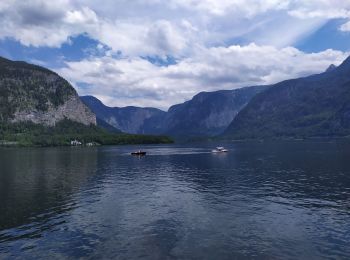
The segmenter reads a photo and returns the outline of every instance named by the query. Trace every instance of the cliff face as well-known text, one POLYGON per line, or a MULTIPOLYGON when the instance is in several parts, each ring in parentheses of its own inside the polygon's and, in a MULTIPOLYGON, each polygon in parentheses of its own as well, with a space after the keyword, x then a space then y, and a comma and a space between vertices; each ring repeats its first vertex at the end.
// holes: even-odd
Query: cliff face
POLYGON ((11 61, 0 57, 0 121, 11 122, 21 122, 28 121, 49 126, 53 126, 58 122, 64 119, 67 119, 87 125, 91 124, 96 125, 96 117, 89 108, 82 103, 73 87, 64 79, 55 73, 42 67, 23 62, 11 61))
POLYGON ((214 136, 222 133, 235 117, 240 110, 258 93, 265 90, 268 87, 262 86, 255 86, 232 90, 223 90, 212 92, 203 92, 196 95, 190 100, 184 103, 173 106, 170 108, 163 122, 164 126, 163 133, 174 136, 214 136))
POLYGON ((153 127, 150 127, 148 123, 150 119, 163 116, 165 112, 158 109, 152 108, 130 107, 125 107, 121 108, 117 107, 109 107, 104 105, 101 101, 96 98, 92 96, 82 96, 81 99, 96 115, 99 119, 104 121, 110 125, 122 131, 127 133, 138 134, 154 134, 153 127))
POLYGON ((96 118, 94 114, 84 105, 76 95, 71 95, 63 104, 56 107, 51 105, 48 106, 47 110, 43 111, 44 110, 33 109, 18 111, 15 112, 14 117, 11 121, 16 122, 30 121, 37 124, 43 124, 49 126, 54 126, 58 122, 64 119, 67 119, 87 125, 91 124, 96 125, 96 118))
POLYGON ((213 136, 222 133, 241 109, 258 93, 268 88, 264 86, 257 86, 253 87, 249 87, 233 90, 226 90, 211 92, 203 92, 198 94, 188 101, 171 107, 168 112, 153 108, 127 107, 122 108, 105 106, 101 101, 94 97, 90 96, 81 97, 82 101, 96 114, 98 118, 123 131, 129 133, 154 134, 163 134, 180 137, 213 136))
POLYGON ((147 132, 148 121, 153 118, 160 116, 161 117, 165 112, 155 108, 130 107, 124 107, 122 108, 114 108, 114 115, 110 117, 106 122, 110 124, 123 131, 127 133, 148 134, 155 134, 152 130, 147 132))

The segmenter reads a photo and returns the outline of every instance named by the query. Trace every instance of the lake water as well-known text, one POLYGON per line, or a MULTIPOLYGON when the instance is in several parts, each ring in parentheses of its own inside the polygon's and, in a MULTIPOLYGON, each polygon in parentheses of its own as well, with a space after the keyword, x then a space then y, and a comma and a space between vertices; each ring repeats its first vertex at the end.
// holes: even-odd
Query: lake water
POLYGON ((213 154, 209 152, 216 144, 211 143, 178 145, 145 146, 148 155, 141 158, 129 156, 130 151, 138 150, 139 146, 124 146, 81 148, 0 149, 0 259, 24 258, 29 259, 74 259, 78 258, 97 259, 299 259, 350 259, 350 144, 338 142, 281 142, 277 143, 217 143, 231 150, 228 154, 213 154))

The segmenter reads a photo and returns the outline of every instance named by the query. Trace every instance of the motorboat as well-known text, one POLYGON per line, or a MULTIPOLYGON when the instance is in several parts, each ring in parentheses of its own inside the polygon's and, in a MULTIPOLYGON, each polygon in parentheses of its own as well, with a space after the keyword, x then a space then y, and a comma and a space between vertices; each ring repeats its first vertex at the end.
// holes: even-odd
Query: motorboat
POLYGON ((215 153, 225 153, 229 151, 223 147, 216 147, 216 149, 213 149, 212 152, 215 153))
POLYGON ((138 156, 142 156, 146 155, 146 152, 139 150, 140 151, 132 152, 131 151, 131 155, 138 156))

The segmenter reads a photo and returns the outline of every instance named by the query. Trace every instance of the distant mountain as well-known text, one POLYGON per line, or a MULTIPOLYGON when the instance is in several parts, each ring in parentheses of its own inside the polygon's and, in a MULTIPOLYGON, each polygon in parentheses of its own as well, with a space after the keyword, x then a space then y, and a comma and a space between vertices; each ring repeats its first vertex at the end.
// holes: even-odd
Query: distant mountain
POLYGON ((329 72, 334 70, 338 67, 333 64, 331 64, 326 70, 326 72, 329 72))
POLYGON ((153 129, 159 126, 160 122, 155 122, 154 127, 148 124, 148 120, 153 118, 161 118, 167 112, 154 108, 150 108, 132 107, 132 106, 120 108, 118 107, 109 107, 105 105, 99 100, 92 96, 82 96, 81 99, 96 115, 98 119, 100 119, 104 121, 110 125, 126 133, 139 134, 152 134, 159 131, 153 129))
POLYGON ((103 120, 99 118, 96 118, 97 126, 104 129, 105 130, 110 133, 122 133, 122 131, 114 127, 103 120))
POLYGON ((323 73, 307 77, 284 81, 274 85, 266 91, 255 96, 251 101, 237 116, 226 130, 224 136, 237 139, 257 138, 294 137, 298 138, 307 137, 327 137, 346 136, 350 135, 350 57, 337 67, 332 66, 323 73))
POLYGON ((176 137, 186 137, 213 136, 221 133, 230 123, 236 115, 250 100, 254 96, 267 88, 264 86, 257 86, 255 87, 250 87, 233 90, 227 90, 211 92, 203 92, 198 94, 188 101, 171 107, 168 112, 153 108, 128 107, 120 108, 116 107, 114 108, 105 106, 101 101, 94 97, 90 96, 85 96, 81 97, 82 101, 96 114, 98 118, 123 131, 129 133, 164 134, 176 137))
POLYGON ((13 61, 0 57, 0 123, 6 123, 29 122, 49 126, 53 126, 62 120, 66 119, 86 125, 96 125, 96 118, 89 108, 82 103, 73 87, 64 79, 55 73, 42 67, 18 61, 13 61))
POLYGON ((264 86, 256 86, 230 90, 224 90, 212 92, 202 92, 196 95, 190 100, 184 103, 172 106, 169 110, 163 121, 163 133, 173 136, 193 137, 204 136, 213 136, 222 133, 232 121, 239 111, 258 93, 259 93, 267 88, 264 86))

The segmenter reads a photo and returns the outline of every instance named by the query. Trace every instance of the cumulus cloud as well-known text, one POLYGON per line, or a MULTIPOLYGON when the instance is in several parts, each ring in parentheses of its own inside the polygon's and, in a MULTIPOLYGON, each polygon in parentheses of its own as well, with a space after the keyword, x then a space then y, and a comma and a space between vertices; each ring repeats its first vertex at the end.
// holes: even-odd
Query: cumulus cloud
POLYGON ((233 40, 241 37, 253 42, 283 47, 294 44, 299 38, 321 26, 329 19, 336 18, 350 19, 350 1, 336 0, 312 0, 308 1, 296 0, 173 0, 166 1, 152 0, 139 0, 135 1, 119 0, 105 0, 102 5, 100 1, 92 0, 58 0, 54 1, 38 0, 6 0, 0 2, 1 27, 0 38, 10 37, 20 41, 23 45, 58 47, 63 43, 68 41, 70 37, 84 33, 106 45, 116 51, 120 51, 129 56, 138 55, 161 55, 186 56, 199 45, 208 47, 222 45, 229 46, 233 40), (284 32, 291 29, 292 33, 285 37, 279 37, 284 32), (261 37, 268 30, 268 37, 261 37))
POLYGON ((171 105, 190 99, 193 95, 201 91, 211 91, 221 89, 233 89, 245 86, 269 84, 290 78, 303 76, 324 71, 332 63, 338 64, 344 60, 347 54, 339 51, 327 50, 323 52, 307 54, 292 47, 279 49, 271 46, 259 46, 255 44, 244 46, 215 47, 198 50, 192 57, 183 59, 176 64, 165 67, 159 67, 142 58, 132 58, 118 59, 111 57, 92 58, 76 62, 67 62, 67 67, 58 70, 59 73, 71 81, 78 89, 81 94, 93 94, 100 98, 109 105, 116 106, 134 105, 153 106, 166 109, 171 105), (79 88, 79 83, 84 83, 84 88, 79 88))
POLYGON ((250 85, 267 84, 293 77, 297 77, 322 71, 332 63, 339 64, 345 57, 347 53, 331 50, 310 54, 304 53, 292 47, 297 42, 324 25, 331 19, 344 19, 344 24, 338 28, 342 31, 350 31, 350 2, 342 0, 170 0, 104 0, 103 2, 95 0, 2 0, 0 4, 0 39, 12 38, 27 46, 58 48, 72 37, 82 34, 98 41, 96 50, 88 50, 90 58, 66 63, 66 67, 56 70, 72 82, 78 89, 80 94, 93 94, 105 101, 110 105, 139 105, 166 108, 175 103, 181 102, 190 98, 199 91, 208 91, 220 89, 231 89, 250 85), (170 56, 176 64, 165 66, 156 65, 141 57, 166 60, 170 56))
POLYGON ((69 40, 69 37, 77 35, 88 31, 90 32, 97 31, 97 17, 94 11, 86 7, 80 7, 75 9, 70 1, 66 0, 45 1, 41 0, 25 1, 14 0, 7 4, 0 5, 0 13, 1 17, 0 24, 1 28, 0 33, 0 38, 9 37, 19 41, 24 45, 38 47, 43 46, 54 47, 58 47, 69 40))
POLYGON ((142 23, 118 22, 110 23, 101 23, 97 38, 104 43, 112 48, 115 52, 120 51, 129 56, 144 56, 151 55, 166 56, 168 53, 174 56, 178 56, 182 54, 188 46, 189 42, 185 37, 187 31, 165 20, 157 20, 159 21, 149 22, 145 21, 142 23))

